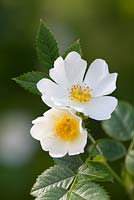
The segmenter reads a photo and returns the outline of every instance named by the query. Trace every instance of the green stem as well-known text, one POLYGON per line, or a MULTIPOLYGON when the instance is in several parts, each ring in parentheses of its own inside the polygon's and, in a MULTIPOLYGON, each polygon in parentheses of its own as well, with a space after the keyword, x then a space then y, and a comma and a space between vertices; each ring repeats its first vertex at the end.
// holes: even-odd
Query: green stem
POLYGON ((96 142, 91 148, 88 155, 88 159, 89 161, 93 153, 96 148, 97 145, 99 141, 96 141, 96 142))
MULTIPOLYGON (((91 134, 88 134, 88 136, 94 146, 93 146, 93 150, 92 151, 96 148, 100 155, 103 155, 102 151, 101 151, 101 149, 99 148, 98 143, 99 141, 97 142, 95 140, 92 136, 91 134)), ((92 152, 92 153, 94 153, 92 152)))
MULTIPOLYGON (((111 167, 106 161, 105 159, 105 164, 115 179, 123 186, 124 186, 124 185, 121 179, 111 167)), ((98 145, 98 144, 92 136, 91 134, 88 134, 88 136, 91 141, 94 145, 94 149, 96 146, 96 148, 100 154, 100 155, 104 155, 103 154, 101 150, 98 145)), ((91 152, 90 153, 90 157, 92 152, 93 152, 93 148, 91 152)))
POLYGON ((134 145, 134 137, 133 137, 130 144, 128 149, 128 153, 133 149, 134 145))

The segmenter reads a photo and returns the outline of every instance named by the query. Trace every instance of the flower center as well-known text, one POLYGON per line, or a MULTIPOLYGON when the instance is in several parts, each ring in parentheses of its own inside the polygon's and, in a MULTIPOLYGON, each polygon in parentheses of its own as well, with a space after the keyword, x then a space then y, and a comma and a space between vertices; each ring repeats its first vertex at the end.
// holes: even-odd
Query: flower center
POLYGON ((56 134, 62 138, 62 139, 67 141, 75 139, 78 136, 79 132, 79 124, 78 120, 72 117, 68 116, 63 116, 56 124, 56 134))
POLYGON ((85 85, 80 85, 79 83, 77 84, 72 85, 69 96, 71 100, 86 103, 84 102, 88 102, 91 97, 90 90, 91 90, 89 86, 85 85))

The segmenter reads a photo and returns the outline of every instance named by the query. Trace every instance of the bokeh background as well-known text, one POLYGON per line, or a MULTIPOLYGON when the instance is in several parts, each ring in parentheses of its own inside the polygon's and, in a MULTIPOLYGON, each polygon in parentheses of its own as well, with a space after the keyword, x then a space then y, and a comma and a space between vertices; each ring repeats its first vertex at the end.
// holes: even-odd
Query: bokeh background
MULTIPOLYGON (((4 200, 12 199, 17 200, 30 200, 34 198, 29 195, 30 189, 35 181, 36 176, 52 164, 52 160, 47 153, 42 151, 38 142, 33 139, 29 134, 29 130, 31 126, 31 121, 42 114, 47 108, 38 96, 34 96, 25 91, 10 79, 30 70, 41 70, 36 56, 35 43, 36 32, 39 24, 39 19, 42 18, 53 32, 59 43, 61 53, 74 41, 80 37, 83 50, 83 56, 89 63, 96 58, 102 58, 106 60, 110 67, 110 72, 119 72, 118 83, 118 88, 114 95, 118 98, 133 103, 134 101, 134 1, 132 0, 69 0, 10 0, 1 0, 0 3, 0 192, 0 198, 4 200)), ((110 194, 113 192, 112 199, 121 199, 127 200, 128 198, 122 188, 116 183, 106 186, 110 194)), ((99 122, 91 122, 92 128, 95 134, 101 134, 99 122)), ((118 171, 119 166, 118 162, 115 165, 118 171)))

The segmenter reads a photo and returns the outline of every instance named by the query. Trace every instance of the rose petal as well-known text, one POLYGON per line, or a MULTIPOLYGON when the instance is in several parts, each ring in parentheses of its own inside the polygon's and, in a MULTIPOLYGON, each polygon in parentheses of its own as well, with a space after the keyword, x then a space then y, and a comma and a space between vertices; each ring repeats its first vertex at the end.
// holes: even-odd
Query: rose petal
POLYGON ((101 97, 98 97, 90 99, 89 103, 88 104, 84 110, 83 109, 84 114, 89 116, 90 118, 98 120, 105 120, 110 118, 111 116, 111 114, 115 109, 117 105, 117 99, 113 97, 109 96, 105 96, 101 97))

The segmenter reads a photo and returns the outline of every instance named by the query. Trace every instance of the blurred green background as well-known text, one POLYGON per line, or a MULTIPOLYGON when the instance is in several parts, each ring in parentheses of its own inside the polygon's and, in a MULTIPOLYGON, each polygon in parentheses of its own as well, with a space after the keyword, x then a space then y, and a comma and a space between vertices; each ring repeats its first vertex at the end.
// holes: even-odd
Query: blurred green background
MULTIPOLYGON (((29 194, 31 188, 37 175, 52 164, 52 160, 47 153, 42 151, 39 143, 32 138, 29 133, 32 120, 43 113, 47 108, 38 96, 34 96, 25 91, 10 79, 30 70, 42 69, 37 60, 35 48, 35 38, 40 18, 43 18, 55 35, 59 43, 59 46, 62 52, 75 40, 80 38, 84 57, 89 63, 96 58, 102 58, 106 60, 110 67, 110 72, 119 72, 118 83, 118 89, 114 94, 117 98, 125 100, 131 103, 134 102, 134 49, 134 1, 132 0, 69 0, 10 0, 1 0, 0 3, 0 89, 1 93, 0 104, 0 192, 1 199, 6 200, 11 199, 18 200, 28 200, 33 199, 29 194)), ((127 200, 128 198, 121 187, 117 183, 106 185, 110 194, 114 200, 118 199, 127 200)), ((92 130, 97 124, 96 134, 100 134, 98 131, 100 126, 99 122, 92 122, 92 130)), ((115 167, 120 167, 117 161, 115 167)))

